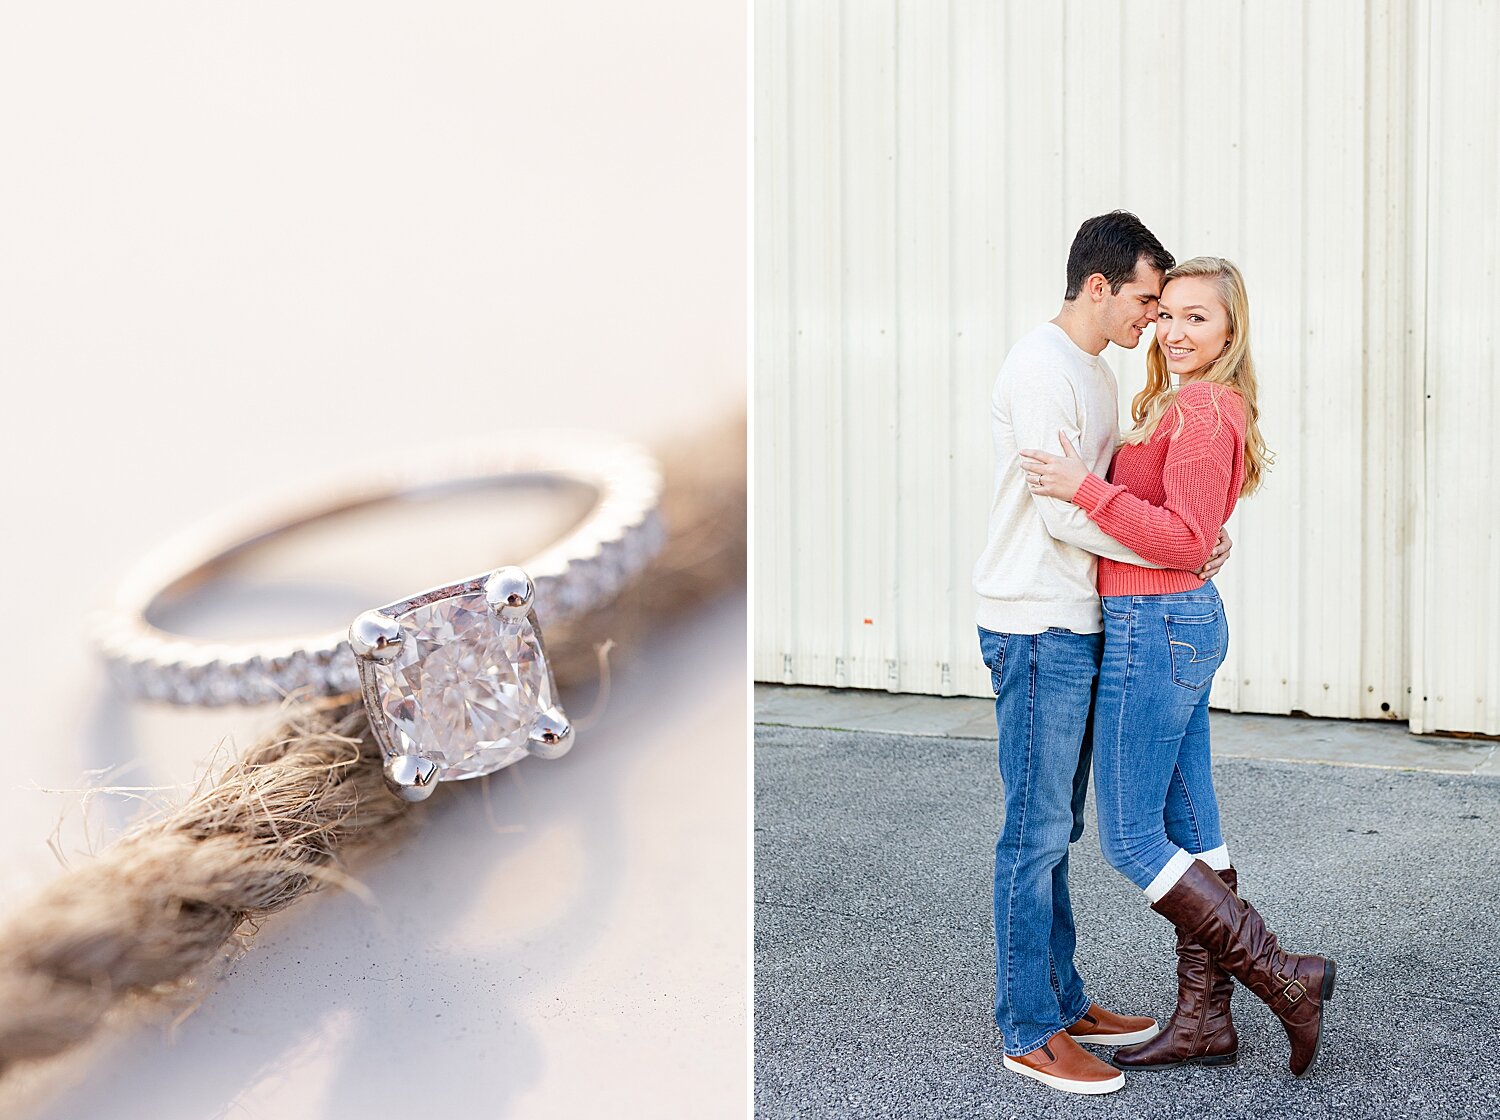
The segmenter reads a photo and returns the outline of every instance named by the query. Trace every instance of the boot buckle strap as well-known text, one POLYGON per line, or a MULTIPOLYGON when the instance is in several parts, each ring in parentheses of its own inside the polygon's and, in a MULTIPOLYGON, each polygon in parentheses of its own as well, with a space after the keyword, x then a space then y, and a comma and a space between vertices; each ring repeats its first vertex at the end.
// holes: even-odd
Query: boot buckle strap
POLYGON ((1282 994, 1290 1003, 1299 1002, 1307 993, 1307 989, 1300 979, 1283 977, 1279 972, 1273 972, 1277 982, 1284 986, 1282 994))

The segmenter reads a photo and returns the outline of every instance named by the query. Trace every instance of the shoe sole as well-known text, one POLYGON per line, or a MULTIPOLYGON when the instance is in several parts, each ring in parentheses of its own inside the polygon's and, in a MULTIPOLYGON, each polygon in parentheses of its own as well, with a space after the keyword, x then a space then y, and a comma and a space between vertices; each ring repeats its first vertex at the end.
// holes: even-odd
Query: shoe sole
POLYGON ((1155 1026, 1126 1034, 1069 1034, 1076 1043, 1109 1046, 1120 1046, 1144 1042, 1156 1037, 1162 1030, 1159 1024, 1155 1026))
POLYGON ((1143 1071, 1171 1069, 1189 1065, 1199 1065, 1209 1067, 1224 1067, 1236 1065, 1238 1057, 1238 1051, 1222 1055, 1200 1055, 1173 1062, 1136 1065, 1123 1065, 1115 1058, 1110 1059, 1116 1068, 1126 1071, 1143 1071))
POLYGON ((1296 1075, 1299 1079, 1306 1078, 1316 1065, 1321 1045, 1324 1017, 1324 1010, 1334 991, 1337 965, 1333 959, 1325 957, 1325 969, 1321 988, 1317 1039, 1316 1037, 1313 1054, 1306 1068, 1296 1075))
POLYGON ((1114 1077, 1104 1081, 1094 1082, 1086 1082, 1063 1078, 1032 1069, 1006 1055, 1003 1059, 1003 1063, 1006 1068, 1060 1091, 1083 1095, 1101 1095, 1116 1091, 1125 1085, 1124 1073, 1119 1073, 1114 1077))

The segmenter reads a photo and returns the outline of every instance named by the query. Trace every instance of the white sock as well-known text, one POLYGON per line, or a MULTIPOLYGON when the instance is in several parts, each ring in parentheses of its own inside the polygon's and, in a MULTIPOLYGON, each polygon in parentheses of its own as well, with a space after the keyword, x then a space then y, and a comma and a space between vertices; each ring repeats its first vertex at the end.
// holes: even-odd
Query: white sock
POLYGON ((1194 861, 1194 856, 1179 848, 1163 868, 1145 889, 1145 893, 1149 901, 1154 904, 1162 899, 1189 869, 1194 861))
POLYGON ((1215 871, 1227 870, 1232 866, 1228 852, 1227 842, 1207 851, 1198 854, 1194 857, 1204 862, 1215 871))

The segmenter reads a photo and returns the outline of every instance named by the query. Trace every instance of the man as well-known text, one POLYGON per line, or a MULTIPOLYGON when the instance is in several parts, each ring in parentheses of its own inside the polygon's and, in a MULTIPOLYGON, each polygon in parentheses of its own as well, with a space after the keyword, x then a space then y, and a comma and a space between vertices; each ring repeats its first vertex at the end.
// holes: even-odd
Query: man
MULTIPOLYGON (((1063 310, 1015 344, 1002 366, 991 397, 996 479, 986 544, 974 570, 980 645, 994 685, 1005 817, 995 862, 996 1022, 1004 1037, 1004 1067, 1064 1091, 1097 1094, 1121 1088, 1124 1074, 1082 1048, 1080 1042, 1113 1046, 1142 1041, 1160 1030, 1151 1018, 1118 1015, 1090 1001, 1073 963, 1075 932, 1068 891, 1068 846, 1080 839, 1091 754, 1091 706, 1104 636, 1095 580, 1098 555, 1156 568, 1104 533, 1076 505, 1031 495, 1017 461, 1019 448, 1053 446, 1064 432, 1091 472, 1105 476, 1119 441, 1117 383, 1101 354, 1108 342, 1133 349, 1155 320, 1164 276, 1175 260, 1134 214, 1117 211, 1083 222, 1070 248, 1063 310)), ((1203 578, 1218 570, 1229 548, 1222 536, 1203 578)))

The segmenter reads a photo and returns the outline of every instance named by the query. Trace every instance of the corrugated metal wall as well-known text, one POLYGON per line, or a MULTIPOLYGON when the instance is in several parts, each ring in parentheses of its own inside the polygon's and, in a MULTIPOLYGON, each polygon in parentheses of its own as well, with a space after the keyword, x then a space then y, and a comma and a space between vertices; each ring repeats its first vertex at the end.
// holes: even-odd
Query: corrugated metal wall
MULTIPOLYGON (((1415 728, 1500 732, 1500 545, 1496 318, 1500 313, 1500 139, 1494 121, 1500 10, 1494 0, 1328 2, 999 4, 989 0, 758 0, 756 11, 756 675, 761 680, 987 695, 972 622, 971 565, 983 542, 991 479, 987 400, 1008 345, 1060 306, 1067 243, 1083 217, 1120 206, 1136 211, 1180 259, 1208 251, 1236 259, 1250 284, 1265 437, 1280 458, 1264 490, 1235 514, 1236 554, 1221 580, 1234 636, 1214 703, 1237 710, 1412 719, 1415 728)), ((1144 349, 1105 353, 1122 379, 1122 409, 1142 383, 1144 349)))

